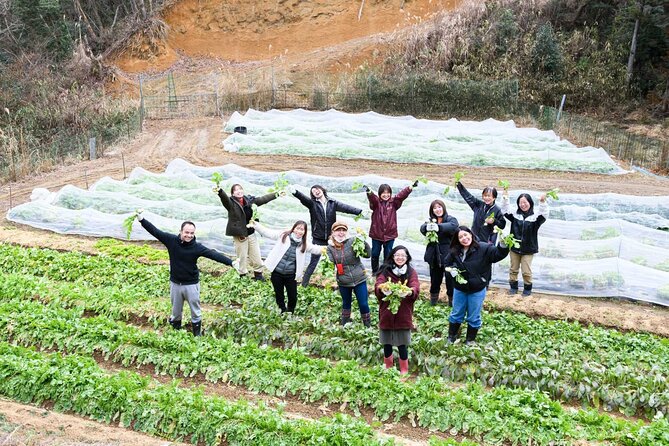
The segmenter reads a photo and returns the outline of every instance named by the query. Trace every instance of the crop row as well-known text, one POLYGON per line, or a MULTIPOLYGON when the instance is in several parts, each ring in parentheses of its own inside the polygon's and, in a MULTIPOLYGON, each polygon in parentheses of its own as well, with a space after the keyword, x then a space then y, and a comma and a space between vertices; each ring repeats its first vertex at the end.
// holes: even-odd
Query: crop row
POLYGON ((453 434, 463 433, 493 442, 502 441, 543 444, 578 439, 613 441, 623 444, 657 444, 662 441, 669 441, 669 422, 662 418, 648 425, 618 419, 590 410, 567 411, 540 391, 511 389, 501 386, 488 391, 478 383, 452 390, 440 377, 421 377, 413 381, 403 381, 396 372, 389 372, 379 367, 365 369, 350 360, 334 364, 322 359, 314 359, 297 350, 285 350, 207 337, 196 339, 183 332, 169 330, 163 334, 138 329, 104 317, 82 318, 84 309, 65 309, 33 302, 10 299, 0 305, 0 335, 9 341, 89 355, 97 352, 126 366, 148 364, 154 366, 157 373, 180 374, 191 376, 199 373, 212 382, 222 381, 245 386, 252 390, 280 396, 292 394, 307 402, 322 401, 333 404, 347 403, 354 411, 370 406, 381 420, 406 416, 417 421, 419 425, 453 434))
POLYGON ((287 419, 282 412, 241 400, 234 403, 218 397, 205 395, 202 391, 180 388, 177 383, 163 385, 135 373, 125 372, 110 374, 101 369, 92 359, 76 355, 45 354, 0 342, 0 394, 22 402, 41 404, 49 400, 57 411, 69 411, 106 423, 116 422, 139 431, 180 441, 186 439, 195 444, 199 442, 212 446, 222 444, 249 444, 274 446, 278 444, 311 445, 331 444, 338 445, 362 445, 388 443, 375 437, 370 425, 341 414, 315 421, 300 419, 287 419))
MULTIPOLYGON (((554 397, 566 400, 577 399, 608 410, 619 409, 628 414, 640 413, 650 417, 666 413, 669 408, 669 343, 651 335, 626 333, 594 327, 585 328, 575 323, 528 318, 522 315, 503 312, 484 315, 484 325, 477 348, 449 345, 442 334, 447 324, 447 308, 430 307, 418 301, 416 312, 418 331, 414 335, 411 350, 411 364, 422 373, 444 376, 457 381, 477 380, 486 385, 503 385, 544 390, 554 397)), ((209 277, 211 285, 222 291, 208 297, 227 308, 208 312, 205 322, 217 336, 231 336, 239 341, 253 339, 259 343, 282 343, 288 347, 298 347, 311 354, 337 359, 354 359, 368 365, 380 362, 380 349, 374 338, 374 331, 355 326, 343 330, 335 324, 340 299, 333 292, 312 287, 301 291, 301 317, 283 319, 274 309, 271 287, 267 284, 242 280, 232 273, 221 277, 209 277), (229 308, 230 301, 240 303, 242 308, 229 308)), ((108 277, 105 282, 111 286, 86 292, 61 285, 55 295, 68 306, 80 305, 102 314, 140 315, 155 321, 166 316, 169 305, 166 300, 156 301, 142 294, 148 285, 127 280, 120 283, 108 277)), ((85 277, 94 270, 92 263, 110 269, 120 268, 160 270, 168 267, 106 258, 92 258, 75 253, 57 253, 45 250, 52 266, 41 269, 47 277, 59 278, 59 263, 74 264, 81 257, 85 277)), ((39 261, 39 250, 14 249, 11 263, 23 272, 39 261), (16 260, 28 257, 24 263, 16 260)), ((7 289, 16 281, 5 279, 7 289)), ((140 273, 133 273, 130 277, 146 277, 140 273)), ((156 284, 155 294, 160 294, 160 284, 156 284)))

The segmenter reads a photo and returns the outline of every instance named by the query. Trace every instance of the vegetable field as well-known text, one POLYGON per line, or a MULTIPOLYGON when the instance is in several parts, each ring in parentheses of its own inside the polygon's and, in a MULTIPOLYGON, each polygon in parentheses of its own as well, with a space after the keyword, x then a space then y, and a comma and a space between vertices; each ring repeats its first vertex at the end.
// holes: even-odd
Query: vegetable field
POLYGON ((193 338, 188 332, 167 329, 166 316, 169 312, 168 269, 161 250, 107 240, 98 244, 99 255, 0 245, 0 338, 0 395, 19 401, 53 405, 54 410, 67 411, 166 438, 205 444, 400 444, 418 436, 431 444, 572 444, 582 441, 604 444, 647 445, 669 444, 669 424, 665 416, 669 407, 669 342, 654 336, 538 319, 507 312, 486 313, 479 343, 474 346, 446 343, 448 307, 432 307, 423 299, 416 303, 417 329, 410 351, 411 378, 402 379, 397 371, 383 370, 376 328, 364 328, 358 319, 344 329, 338 325, 340 301, 336 291, 313 286, 302 291, 295 316, 283 317, 275 306, 270 284, 250 281, 205 262, 202 279, 205 337, 193 338), (315 417, 292 411, 297 402, 323 415, 315 417), (237 397, 223 396, 220 388, 233 386, 237 397))

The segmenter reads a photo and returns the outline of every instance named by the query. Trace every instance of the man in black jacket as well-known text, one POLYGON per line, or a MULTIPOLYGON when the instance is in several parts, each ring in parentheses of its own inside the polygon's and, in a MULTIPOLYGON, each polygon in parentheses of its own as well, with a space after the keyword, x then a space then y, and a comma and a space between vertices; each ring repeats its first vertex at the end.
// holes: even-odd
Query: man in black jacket
POLYGON ((170 267, 170 290, 172 310, 169 322, 174 329, 181 329, 183 305, 185 300, 190 305, 193 336, 201 336, 201 320, 199 270, 197 266, 198 257, 206 257, 229 266, 233 265, 232 260, 218 251, 206 247, 195 240, 195 223, 188 221, 183 222, 178 235, 170 234, 159 230, 138 212, 137 218, 144 229, 165 245, 169 253, 170 267))

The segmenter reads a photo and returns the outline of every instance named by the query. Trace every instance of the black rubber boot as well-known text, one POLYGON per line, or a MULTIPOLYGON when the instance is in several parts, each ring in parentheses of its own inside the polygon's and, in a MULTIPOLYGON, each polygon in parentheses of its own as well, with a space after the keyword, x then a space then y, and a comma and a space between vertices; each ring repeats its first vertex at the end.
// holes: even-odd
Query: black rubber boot
POLYGON ((182 327, 182 321, 180 320, 174 320, 170 319, 169 322, 172 327, 176 330, 180 330, 182 327))
POLYGON ((254 275, 253 279, 259 281, 263 281, 265 280, 263 275, 262 272, 255 272, 254 270, 254 275))
POLYGON ((379 256, 372 256, 371 259, 372 272, 375 273, 377 272, 379 268, 379 264, 380 258, 379 256))
POLYGON ((509 281, 510 287, 508 294, 513 295, 517 294, 518 292, 518 282, 517 280, 515 281, 509 281))
POLYGON ((430 293, 430 303, 433 307, 434 306, 438 303, 439 297, 439 293, 430 293))
POLYGON ((532 283, 524 283, 524 287, 523 290, 522 295, 526 297, 531 295, 532 293, 532 283))
POLYGON ((466 338, 465 345, 468 345, 475 344, 476 337, 479 330, 478 328, 474 328, 468 325, 467 328, 466 338))
POLYGON ((458 338, 459 330, 460 332, 461 323, 449 323, 449 327, 448 342, 452 344, 453 343, 455 343, 458 338))
POLYGON ((370 317, 370 313, 365 313, 360 315, 364 326, 366 327, 370 327, 371 325, 370 317))
POLYGON ((193 335, 197 337, 200 336, 201 336, 201 320, 200 322, 192 323, 192 329, 193 335))
POLYGON ((448 306, 451 307, 453 306, 453 296, 451 295, 446 296, 448 297, 448 306))

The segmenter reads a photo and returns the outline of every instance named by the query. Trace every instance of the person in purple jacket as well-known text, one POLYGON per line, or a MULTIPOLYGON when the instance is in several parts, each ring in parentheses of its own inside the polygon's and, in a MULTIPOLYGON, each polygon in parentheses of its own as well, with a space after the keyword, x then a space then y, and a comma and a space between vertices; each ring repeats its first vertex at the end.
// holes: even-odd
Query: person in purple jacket
POLYGON ((388 257, 393 247, 395 239, 398 237, 397 222, 397 210, 401 207, 403 202, 418 184, 417 179, 413 184, 403 189, 393 197, 391 187, 387 184, 381 184, 378 189, 378 195, 373 192, 366 185, 362 187, 366 192, 372 214, 369 235, 372 240, 372 249, 371 258, 372 272, 376 273, 379 268, 380 256, 382 248, 384 253, 384 260, 388 257))

